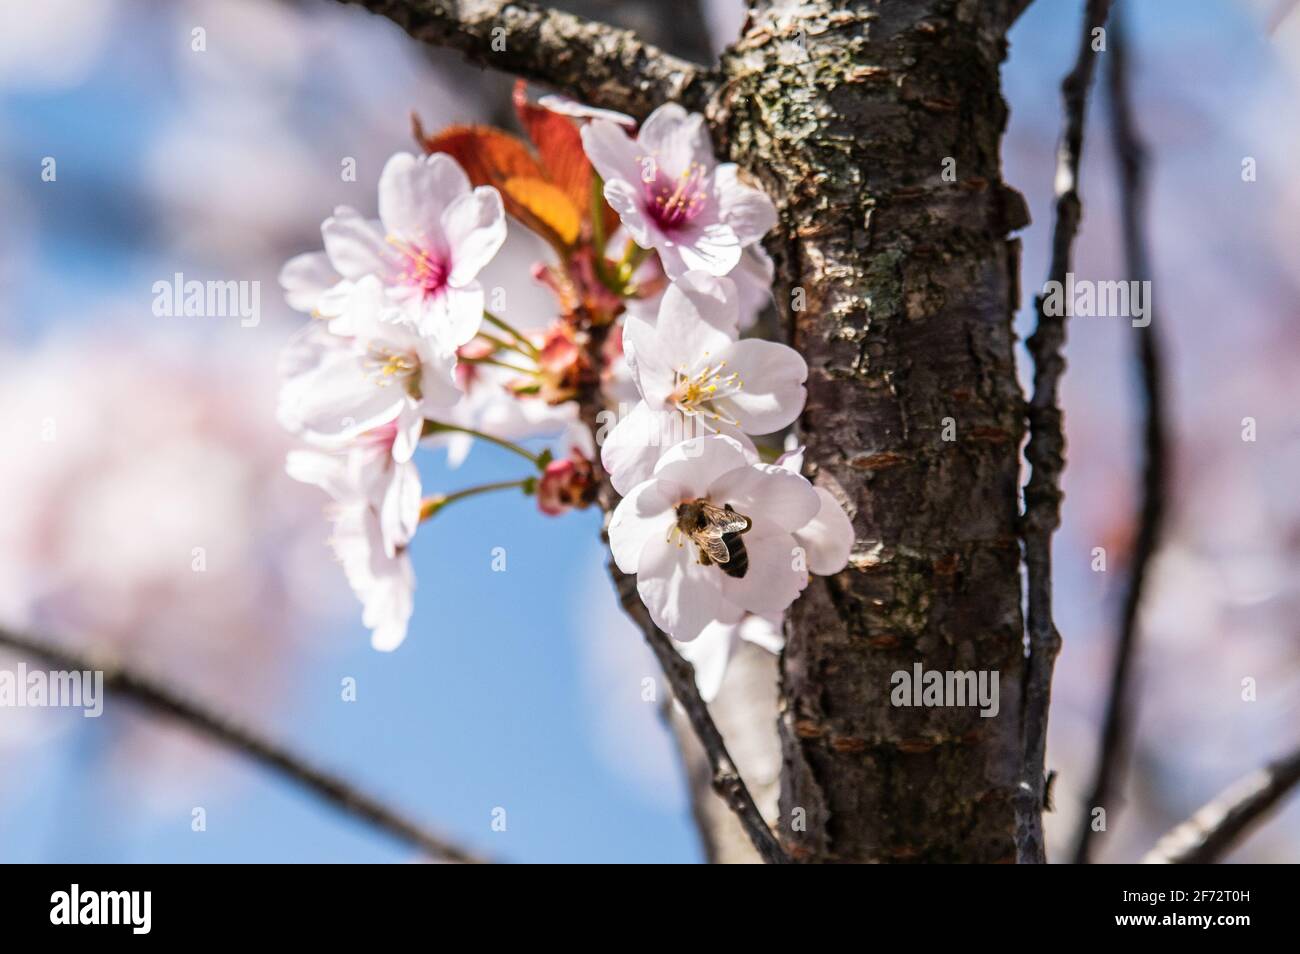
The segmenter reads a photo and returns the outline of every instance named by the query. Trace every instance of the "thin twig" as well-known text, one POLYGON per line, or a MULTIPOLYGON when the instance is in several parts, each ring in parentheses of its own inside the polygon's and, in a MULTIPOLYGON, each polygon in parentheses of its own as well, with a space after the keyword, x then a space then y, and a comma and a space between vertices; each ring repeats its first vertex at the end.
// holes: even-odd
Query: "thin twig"
POLYGON ((182 723, 188 728, 282 774, 336 808, 361 819, 418 848, 432 858, 460 863, 481 863, 485 860, 433 833, 340 778, 308 764, 304 759, 220 714, 182 696, 168 686, 112 660, 58 646, 44 640, 0 629, 0 645, 67 671, 102 671, 105 689, 182 723))
POLYGON ((633 32, 528 3, 497 0, 342 0, 389 18, 418 41, 463 52, 471 62, 549 85, 593 106, 621 111, 641 119, 662 103, 672 101, 697 110, 704 107, 717 82, 710 70, 666 53, 640 40, 633 32))
POLYGON ((1300 747, 1287 756, 1270 764, 1235 783, 1197 811, 1192 817, 1163 836, 1153 850, 1144 857, 1144 863, 1165 864, 1203 864, 1217 861, 1290 792, 1300 783, 1300 747))
POLYGON ((655 625, 638 594, 634 577, 622 573, 611 559, 609 570, 624 609, 641 631, 660 664, 676 699, 681 705, 708 759, 712 772, 712 786, 736 815, 754 847, 765 863, 789 863, 789 859, 764 819, 726 748, 723 738, 698 691, 693 666, 672 646, 672 640, 655 625))
MULTIPOLYGON (((1165 399, 1162 384, 1162 358, 1150 299, 1145 327, 1134 327, 1144 417, 1142 442, 1144 458, 1138 533, 1119 620, 1119 638, 1113 662, 1098 759, 1093 782, 1076 834, 1074 862, 1087 863, 1093 830, 1090 820, 1091 809, 1111 807, 1107 815, 1113 815, 1112 797, 1118 791, 1128 749, 1131 719, 1128 685, 1138 632, 1138 616, 1152 559, 1157 549, 1164 519, 1168 452, 1165 399)), ((1131 280, 1148 281, 1151 273, 1144 223, 1147 203, 1145 150, 1136 128, 1130 100, 1126 39, 1118 16, 1110 28, 1107 81, 1114 149, 1120 173, 1122 230, 1126 270, 1131 280)))
MULTIPOLYGON (((1045 295, 1036 298, 1037 327, 1026 343, 1034 364, 1033 392, 1027 410, 1030 436, 1025 455, 1033 470, 1025 489, 1025 514, 1022 528, 1027 574, 1027 625, 1030 649, 1023 696, 1023 765, 1022 790, 1026 795, 1020 815, 1019 857, 1022 862, 1039 863, 1045 860, 1041 820, 1044 805, 1045 753, 1053 667, 1061 642, 1052 614, 1051 538, 1060 521, 1060 477, 1064 462, 1064 438, 1058 392, 1065 365, 1062 351, 1066 338, 1067 306, 1054 315, 1047 314, 1045 295)), ((1088 94, 1095 68, 1094 30, 1105 25, 1111 0, 1088 0, 1075 65, 1061 85, 1065 126, 1058 147, 1055 180, 1055 218, 1048 281, 1064 284, 1072 265, 1072 252, 1082 213, 1078 184, 1088 94)))

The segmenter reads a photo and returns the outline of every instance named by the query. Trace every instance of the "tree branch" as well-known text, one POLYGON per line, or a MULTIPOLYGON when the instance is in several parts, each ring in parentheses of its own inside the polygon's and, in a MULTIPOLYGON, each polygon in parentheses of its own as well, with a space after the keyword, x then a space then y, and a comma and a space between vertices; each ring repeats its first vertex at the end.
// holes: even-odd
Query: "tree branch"
POLYGON ((389 18, 418 41, 463 52, 471 62, 550 85, 590 105, 624 112, 641 119, 663 102, 673 101, 695 110, 703 109, 717 82, 711 70, 668 54, 640 40, 633 32, 528 3, 497 0, 343 0, 389 18))
POLYGON ((693 666, 673 647, 671 638, 655 625, 636 591, 635 578, 622 573, 611 559, 609 569, 624 610, 640 629, 663 669, 675 697, 681 705, 707 757, 713 773, 712 786, 734 812, 759 855, 767 863, 788 863, 789 859, 763 818, 752 796, 740 775, 697 687, 693 666))
MULTIPOLYGON (((1127 689, 1137 635, 1137 620, 1151 560, 1158 545, 1164 519, 1168 446, 1165 400, 1161 380, 1162 357, 1151 310, 1146 327, 1135 327, 1141 396, 1144 404, 1143 437, 1144 465, 1138 535, 1120 617, 1120 634, 1111 672, 1109 695, 1104 716, 1100 751, 1093 783, 1076 835, 1074 859, 1077 864, 1088 862, 1092 829, 1089 816, 1091 808, 1107 806, 1116 790, 1127 753, 1130 719, 1127 689)), ((1126 40, 1120 18, 1115 17, 1110 31, 1107 75, 1114 148, 1121 178, 1121 214, 1126 270, 1131 280, 1149 280, 1151 271, 1144 226, 1146 211, 1146 170, 1145 149, 1136 128, 1130 101, 1126 40)))
POLYGON ((223 716, 179 695, 169 687, 116 662, 54 645, 49 642, 0 629, 0 645, 68 671, 103 671, 105 689, 184 724, 188 728, 278 772, 340 810, 364 820, 437 859, 461 863, 485 863, 483 859, 433 833, 379 801, 358 790, 343 779, 312 766, 297 755, 223 716))
MULTIPOLYGON (((1033 392, 1027 411, 1030 435, 1025 454, 1033 470, 1025 489, 1025 511, 1022 531, 1028 582, 1027 616, 1030 650, 1023 697, 1024 769, 1022 788, 1028 802, 1021 814, 1024 830, 1019 840, 1021 861, 1042 862, 1045 858, 1040 819, 1044 802, 1046 740, 1053 670, 1061 642, 1052 617, 1051 538, 1060 521, 1060 477, 1064 464, 1064 438, 1058 392, 1065 365, 1061 351, 1066 341, 1066 314, 1047 315, 1044 294, 1036 297, 1037 323, 1026 344, 1034 364, 1033 392)), ((1093 31, 1106 23, 1111 0, 1087 0, 1075 65, 1061 85, 1065 121, 1058 149, 1055 180, 1055 218, 1048 281, 1064 284, 1072 263, 1072 251, 1082 212, 1078 183, 1088 92, 1095 71, 1096 53, 1093 46, 1093 31)))
POLYGON ((1188 820, 1168 832, 1144 858, 1143 863, 1166 864, 1191 864, 1212 863, 1220 859, 1229 849, 1300 783, 1300 747, 1293 752, 1238 781, 1200 809, 1188 820))

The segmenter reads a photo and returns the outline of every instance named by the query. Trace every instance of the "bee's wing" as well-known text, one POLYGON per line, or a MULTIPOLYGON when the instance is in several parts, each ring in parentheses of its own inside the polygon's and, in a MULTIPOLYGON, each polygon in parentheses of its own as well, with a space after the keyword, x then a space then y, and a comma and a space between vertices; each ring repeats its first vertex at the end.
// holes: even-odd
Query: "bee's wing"
POLYGON ((694 539, 701 549, 705 551, 711 560, 719 564, 727 564, 732 556, 727 546, 723 541, 720 534, 716 536, 707 529, 694 535, 694 539))
POLYGON ((747 517, 732 510, 719 508, 710 504, 702 504, 702 511, 707 531, 721 535, 731 533, 743 533, 749 530, 753 522, 747 517))

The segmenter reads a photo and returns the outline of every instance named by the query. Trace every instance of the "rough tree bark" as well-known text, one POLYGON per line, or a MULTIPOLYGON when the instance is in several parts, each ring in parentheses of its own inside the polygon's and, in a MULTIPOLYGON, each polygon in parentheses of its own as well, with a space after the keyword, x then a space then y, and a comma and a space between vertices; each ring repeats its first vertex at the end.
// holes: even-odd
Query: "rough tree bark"
POLYGON ((812 583, 791 614, 782 674, 781 836, 794 857, 812 862, 1011 862, 1018 858, 1017 832, 1037 830, 1038 808, 1016 798, 1021 747, 1020 686, 1024 667, 1017 535, 1019 448, 1023 434, 1023 404, 1014 369, 1012 317, 1018 303, 1018 241, 1006 236, 1028 222, 1023 199, 1000 181, 999 146, 1007 112, 998 87, 1006 30, 1020 4, 934 0, 802 2, 797 11, 778 0, 756 0, 741 40, 723 56, 723 83, 709 110, 719 145, 769 190, 782 216, 767 245, 778 263, 777 295, 792 341, 810 363, 809 397, 801 428, 814 478, 847 503, 859 537, 847 571, 812 583), (998 716, 982 719, 976 707, 904 708, 890 706, 891 675, 920 661, 926 670, 992 670, 1001 676, 998 716))

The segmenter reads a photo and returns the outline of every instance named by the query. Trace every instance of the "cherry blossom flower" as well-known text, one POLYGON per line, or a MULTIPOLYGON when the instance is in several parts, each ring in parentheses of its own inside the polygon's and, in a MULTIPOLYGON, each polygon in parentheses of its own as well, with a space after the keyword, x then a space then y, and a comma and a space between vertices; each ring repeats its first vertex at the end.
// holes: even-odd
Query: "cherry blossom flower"
POLYGON ((385 652, 396 648, 403 641, 413 605, 415 582, 406 548, 419 524, 421 484, 415 463, 395 461, 391 446, 399 433, 395 422, 365 433, 346 451, 296 450, 289 454, 286 470, 295 479, 318 486, 334 499, 328 511, 335 527, 330 543, 342 565, 350 586, 364 606, 363 622, 372 632, 372 646, 385 652))
POLYGON ((808 575, 802 556, 804 548, 794 535, 817 517, 823 500, 807 480, 784 467, 757 463, 739 442, 721 434, 685 440, 662 455, 651 478, 633 487, 614 511, 609 528, 611 549, 617 565, 625 573, 636 574, 638 592, 657 625, 678 640, 694 640, 711 622, 738 623, 745 613, 770 614, 783 612, 806 586, 808 575), (720 538, 729 558, 719 560, 717 541, 705 550, 707 533, 694 532, 693 513, 702 504, 724 513, 729 511, 747 526, 720 538))
POLYGON ((734 282, 691 271, 665 291, 658 319, 653 325, 632 315, 625 319, 623 345, 641 399, 603 438, 601 460, 620 494, 649 477, 661 450, 682 439, 724 432, 746 444, 745 434, 770 434, 792 423, 804 408, 807 365, 797 352, 783 344, 757 339, 738 339, 738 310, 734 282))
POLYGON ((386 554, 371 512, 357 501, 337 507, 334 513, 334 528, 330 544, 341 563, 350 586, 363 604, 362 622, 371 632, 371 645, 375 650, 387 652, 397 649, 405 639, 414 604, 415 577, 407 552, 403 549, 391 555, 386 554))
POLYGON ((279 406, 279 419, 288 430, 317 445, 340 447, 370 429, 394 422, 397 433, 391 449, 398 460, 410 460, 427 414, 453 405, 463 396, 455 382, 455 352, 439 346, 434 338, 420 334, 396 320, 398 311, 386 298, 376 276, 365 276, 334 301, 341 306, 337 317, 309 326, 286 348, 281 365, 283 382, 279 406))
POLYGON ((658 251, 668 277, 675 281, 689 270, 702 270, 718 276, 729 274, 740 261, 743 249, 759 241, 777 223, 776 211, 764 192, 741 183, 735 163, 716 163, 702 115, 687 113, 680 105, 669 103, 657 108, 645 122, 634 140, 616 123, 596 118, 581 128, 583 145, 595 169, 604 178, 604 196, 639 247, 658 251))
MULTIPOLYGON (((742 640, 779 655, 784 645, 781 615, 751 615, 744 617, 739 623, 715 622, 709 624, 694 641, 674 643, 682 656, 692 663, 702 698, 711 702, 720 690, 727 668, 742 640)), ((854 537, 851 521, 830 492, 821 487, 813 487, 821 501, 818 511, 810 521, 792 534, 802 553, 802 559, 809 570, 821 576, 839 572, 847 563, 854 537)), ((804 449, 798 448, 781 456, 776 465, 796 474, 801 472, 804 449)))
POLYGON ((287 263, 279 276, 291 307, 335 316, 342 312, 337 299, 350 295, 349 285, 371 274, 381 281, 389 298, 400 306, 398 317, 425 335, 433 336, 443 348, 456 348, 472 339, 480 327, 485 300, 477 275, 503 244, 507 230, 501 195, 492 186, 471 187, 469 179, 454 159, 440 153, 419 158, 400 152, 388 159, 379 181, 379 221, 368 220, 349 207, 340 207, 322 225, 325 252, 300 255, 287 263))

